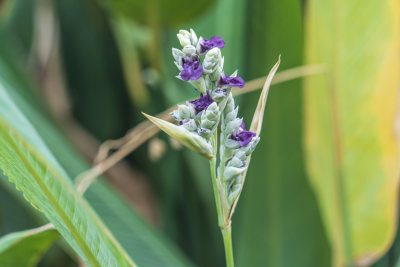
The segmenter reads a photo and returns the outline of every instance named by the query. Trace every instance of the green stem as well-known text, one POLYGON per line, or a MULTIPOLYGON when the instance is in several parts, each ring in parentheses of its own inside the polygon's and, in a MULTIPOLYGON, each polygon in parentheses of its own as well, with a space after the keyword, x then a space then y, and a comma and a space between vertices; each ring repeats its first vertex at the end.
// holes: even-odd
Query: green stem
POLYGON ((216 172, 216 167, 217 145, 217 131, 215 131, 211 141, 212 145, 214 149, 214 157, 210 161, 210 165, 212 181, 214 195, 218 217, 218 224, 221 230, 223 237, 224 246, 225 250, 226 264, 227 267, 234 267, 233 252, 232 248, 231 227, 230 222, 226 222, 227 218, 226 209, 224 209, 224 199, 221 199, 221 194, 225 195, 221 187, 218 183, 216 172))
POLYGON ((231 230, 231 226, 227 227, 229 228, 223 229, 221 230, 222 232, 225 250, 226 264, 227 267, 234 267, 234 262, 232 245, 231 230))
POLYGON ((214 156, 214 158, 210 160, 210 164, 212 183, 213 187, 214 195, 218 217, 218 225, 222 228, 224 224, 224 220, 221 208, 220 201, 220 197, 218 188, 217 184, 216 173, 216 159, 214 156))

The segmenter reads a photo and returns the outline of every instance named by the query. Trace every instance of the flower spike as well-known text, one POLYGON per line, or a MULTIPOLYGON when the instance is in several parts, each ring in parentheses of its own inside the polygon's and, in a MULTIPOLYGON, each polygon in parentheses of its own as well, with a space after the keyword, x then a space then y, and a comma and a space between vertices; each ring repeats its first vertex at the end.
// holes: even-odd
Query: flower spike
MULTIPOLYGON (((270 84, 277 69, 280 61, 275 65, 268 76, 254 115, 250 129, 246 130, 243 118, 238 117, 238 110, 231 92, 233 87, 244 88, 244 79, 238 77, 235 71, 230 77, 224 73, 224 58, 221 54, 221 49, 226 45, 222 37, 214 36, 209 39, 198 37, 192 29, 190 31, 180 30, 177 36, 182 47, 181 49, 172 48, 172 54, 179 72, 178 78, 189 83, 201 93, 199 98, 179 105, 171 114, 178 124, 174 124, 145 114, 144 115, 162 130, 185 146, 210 160, 211 173, 218 214, 218 223, 224 236, 224 243, 231 251, 231 241, 225 242, 231 238, 231 219, 242 190, 252 153, 255 149, 260 140, 259 136, 261 129, 266 101, 270 84), (219 156, 219 166, 217 167, 217 157, 219 156)), ((232 252, 226 254, 228 263, 233 266, 232 252)))

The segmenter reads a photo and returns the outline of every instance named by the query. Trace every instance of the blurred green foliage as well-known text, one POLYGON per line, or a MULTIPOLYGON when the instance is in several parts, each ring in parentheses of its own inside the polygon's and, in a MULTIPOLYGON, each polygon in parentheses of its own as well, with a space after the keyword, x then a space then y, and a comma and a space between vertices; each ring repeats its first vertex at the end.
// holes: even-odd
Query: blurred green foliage
MULTIPOLYGON (((245 81, 265 75, 278 57, 283 56, 280 71, 304 64, 304 6, 301 0, 217 0, 213 1, 151 0, 147 1, 85 0, 17 0, 1 24, 0 60, 4 66, 0 71, 18 69, 19 76, 9 75, 27 103, 32 102, 25 109, 38 124, 37 129, 70 176, 74 177, 88 167, 54 127, 57 123, 52 120, 38 87, 35 75, 34 53, 37 2, 50 3, 56 19, 62 67, 74 118, 96 138, 101 141, 122 136, 128 130, 144 120, 139 111, 155 114, 178 102, 195 97, 197 92, 175 77, 178 73, 172 59, 171 48, 179 46, 176 36, 177 30, 191 28, 204 37, 218 35, 225 39, 227 45, 222 51, 225 58, 225 69, 230 73, 237 69, 245 81), (133 92, 135 85, 146 95, 146 100, 133 92), (126 56, 138 62, 134 66, 123 63, 126 56), (130 28, 133 35, 125 36, 130 28), (40 111, 32 114, 30 109, 40 111)), ((331 265, 331 248, 326 235, 315 195, 307 179, 303 146, 303 97, 301 80, 296 80, 272 87, 268 101, 260 145, 255 152, 238 209, 233 218, 234 249, 238 266, 290 266, 318 267, 331 265)), ((127 251, 140 266, 172 266, 192 262, 198 266, 224 266, 223 246, 219 231, 207 161, 189 151, 174 149, 164 134, 158 134, 159 138, 168 146, 160 161, 150 162, 147 142, 127 158, 130 165, 144 174, 155 195, 160 222, 156 230, 141 219, 107 183, 96 183, 85 196, 127 251)), ((36 226, 42 222, 39 216, 31 212, 30 207, 21 205, 21 199, 13 189, 3 194, 4 188, 0 188, 0 233, 3 234, 36 226)), ((239 98, 241 114, 249 125, 259 94, 255 92, 239 98)), ((393 266, 399 254, 397 239, 394 248, 375 265, 379 267, 393 266)), ((57 259, 42 262, 42 266, 53 266, 57 259)), ((69 256, 58 254, 60 262, 69 256)))
MULTIPOLYGON (((244 196, 239 204, 240 210, 236 218, 240 223, 237 227, 233 226, 237 235, 237 250, 240 266, 329 266, 330 262, 330 248, 326 239, 315 197, 306 179, 302 143, 303 138, 302 131, 302 99, 301 80, 295 80, 271 88, 261 135, 262 141, 253 156, 244 191, 244 196)), ((280 53, 282 58, 281 70, 303 65, 303 31, 301 2, 295 0, 273 1, 260 1, 251 1, 248 12, 253 15, 248 19, 249 29, 245 38, 246 42, 246 74, 248 79, 256 78, 264 75, 280 53)), ((245 118, 251 118, 258 99, 258 93, 252 93, 241 106, 241 110, 246 110, 245 118)))

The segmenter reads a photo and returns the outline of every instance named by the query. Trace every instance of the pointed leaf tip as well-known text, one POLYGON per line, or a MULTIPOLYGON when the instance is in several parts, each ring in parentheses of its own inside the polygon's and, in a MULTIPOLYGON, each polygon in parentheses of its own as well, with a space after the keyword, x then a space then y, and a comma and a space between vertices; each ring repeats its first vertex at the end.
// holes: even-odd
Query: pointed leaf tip
POLYGON ((171 123, 161 119, 154 117, 142 112, 143 115, 159 128, 173 138, 185 146, 192 150, 209 159, 213 158, 214 156, 213 150, 211 144, 203 138, 195 133, 191 132, 184 128, 171 123))
MULTIPOLYGON (((270 71, 267 77, 257 105, 256 109, 254 113, 252 122, 250 127, 250 131, 255 132, 258 137, 261 131, 264 113, 265 108, 268 95, 270 86, 274 76, 280 64, 280 54, 277 62, 270 71)), ((234 200, 230 210, 229 216, 229 220, 231 220, 241 193, 243 187, 242 187, 234 200)), ((247 160, 246 168, 243 174, 241 184, 243 185, 245 180, 249 164, 250 164, 251 156, 249 156, 247 160)))
POLYGON ((277 62, 270 71, 267 77, 261 93, 259 99, 256 109, 254 113, 251 125, 250 130, 254 132, 259 136, 261 131, 263 120, 266 103, 269 91, 270 86, 274 76, 280 64, 280 56, 281 58, 280 54, 277 62))

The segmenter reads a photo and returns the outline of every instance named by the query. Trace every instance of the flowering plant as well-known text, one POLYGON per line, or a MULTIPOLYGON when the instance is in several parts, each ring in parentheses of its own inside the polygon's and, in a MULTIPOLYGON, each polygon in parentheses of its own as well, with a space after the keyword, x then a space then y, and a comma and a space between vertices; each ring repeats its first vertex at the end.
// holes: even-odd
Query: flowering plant
POLYGON ((206 39, 202 37, 198 38, 193 29, 189 31, 181 30, 177 35, 183 49, 172 48, 172 53, 175 60, 175 64, 180 72, 177 78, 190 83, 201 94, 198 99, 177 105, 177 109, 170 113, 178 124, 173 124, 164 120, 144 114, 147 118, 172 137, 187 147, 207 158, 210 162, 211 175, 218 216, 218 223, 222 233, 224 242, 227 266, 234 266, 231 236, 231 219, 242 189, 251 154, 255 149, 260 139, 259 135, 261 128, 263 114, 269 85, 280 62, 275 65, 267 79, 256 110, 250 130, 246 130, 243 118, 238 117, 238 108, 235 104, 232 92, 233 87, 243 88, 245 84, 243 78, 237 76, 237 70, 229 76, 223 72, 224 60, 221 54, 221 50, 226 44, 221 37, 216 36, 206 39))

